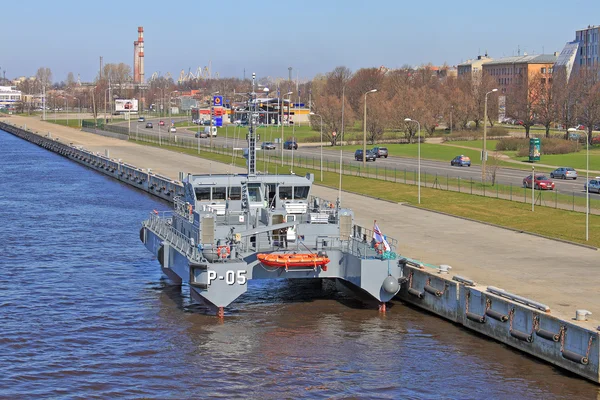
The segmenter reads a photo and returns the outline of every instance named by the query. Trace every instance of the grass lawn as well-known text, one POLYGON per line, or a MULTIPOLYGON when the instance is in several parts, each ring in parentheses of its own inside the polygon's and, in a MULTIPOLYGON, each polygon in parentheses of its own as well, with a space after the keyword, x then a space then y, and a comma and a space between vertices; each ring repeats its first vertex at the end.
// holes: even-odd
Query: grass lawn
MULTIPOLYGON (((541 158, 540 163, 560 166, 565 166, 572 167, 576 169, 586 169, 586 153, 585 148, 583 150, 577 153, 564 154, 560 155, 542 155, 541 158)), ((600 147, 592 146, 589 152, 589 164, 590 170, 600 171, 600 147)), ((515 155, 514 159, 525 162, 529 159, 526 157, 516 157, 515 155)))
MULTIPOLYGON (((468 147, 479 150, 483 147, 483 140, 470 140, 468 141, 450 141, 442 143, 448 146, 457 146, 468 147)), ((498 140, 486 140, 486 147, 488 151, 495 151, 498 140)))
MULTIPOLYGON (((421 187, 421 208, 439 211, 454 215, 543 235, 600 247, 600 216, 590 214, 589 242, 585 242, 585 214, 548 207, 536 207, 535 212, 531 212, 531 206, 525 203, 513 202, 507 200, 491 198, 430 188, 421 187)), ((343 175, 343 188, 348 191, 362 194, 373 195, 372 187, 377 186, 376 196, 383 199, 417 205, 417 186, 353 176, 343 175)), ((231 154, 218 154, 202 151, 201 157, 231 165, 232 158, 231 154)), ((325 171, 322 185, 337 189, 339 182, 339 174, 325 171)), ((271 173, 280 172, 281 166, 277 163, 265 163, 261 159, 256 163, 259 168, 266 168, 271 173)), ((197 150, 168 146, 162 146, 166 149, 197 156, 197 150)), ((298 176, 309 172, 319 175, 317 170, 310 168, 294 167, 294 171, 298 176)), ((235 165, 244 167, 246 160, 238 156, 232 159, 235 165)), ((144 145, 158 146, 144 142, 137 142, 144 145)))

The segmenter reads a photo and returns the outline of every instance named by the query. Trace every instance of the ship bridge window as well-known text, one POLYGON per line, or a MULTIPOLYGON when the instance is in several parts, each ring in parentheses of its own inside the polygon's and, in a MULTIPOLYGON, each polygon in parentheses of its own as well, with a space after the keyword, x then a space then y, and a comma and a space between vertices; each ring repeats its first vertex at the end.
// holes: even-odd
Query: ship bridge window
POLYGON ((301 186, 297 187, 294 187, 294 192, 293 192, 295 201, 296 200, 306 200, 308 197, 309 192, 310 188, 309 186, 301 186))
POLYGON ((232 200, 241 200, 241 187, 237 186, 233 186, 235 187, 229 187, 229 199, 232 200))
POLYGON ((210 201, 211 188, 209 187, 196 187, 195 190, 196 197, 198 201, 210 201))
POLYGON ((290 186, 280 186, 279 189, 279 198, 282 200, 290 200, 293 198, 292 193, 292 187, 290 186))
POLYGON ((250 184, 248 187, 248 198, 250 202, 262 202, 262 198, 260 190, 260 184, 250 184))
POLYGON ((226 187, 213 187, 212 190, 212 200, 226 200, 226 187))

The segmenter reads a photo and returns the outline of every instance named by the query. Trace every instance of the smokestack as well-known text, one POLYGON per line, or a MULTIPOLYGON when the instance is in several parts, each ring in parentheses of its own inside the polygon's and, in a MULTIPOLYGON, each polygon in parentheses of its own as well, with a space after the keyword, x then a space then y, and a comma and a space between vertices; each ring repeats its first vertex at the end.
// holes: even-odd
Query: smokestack
POLYGON ((103 75, 103 58, 104 57, 100 56, 100 64, 99 79, 102 79, 103 75))
POLYGON ((145 80, 144 63, 144 48, 143 27, 139 26, 141 27, 138 27, 138 39, 139 71, 139 83, 143 84, 145 80))
POLYGON ((134 50, 133 71, 133 77, 134 83, 139 83, 139 50, 138 41, 133 42, 134 46, 134 50))

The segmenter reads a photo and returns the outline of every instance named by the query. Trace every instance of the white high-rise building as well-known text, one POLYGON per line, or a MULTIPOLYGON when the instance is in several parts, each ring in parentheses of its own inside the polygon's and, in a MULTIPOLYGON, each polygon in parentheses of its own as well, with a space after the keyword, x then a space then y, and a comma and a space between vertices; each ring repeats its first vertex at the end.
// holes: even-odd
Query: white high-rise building
POLYGON ((0 86, 0 108, 10 108, 14 107, 17 103, 21 101, 22 96, 21 92, 14 87, 10 86, 0 86))
POLYGON ((555 71, 558 68, 564 68, 568 79, 572 73, 577 71, 581 68, 600 65, 600 26, 590 26, 586 28, 576 31, 575 40, 566 44, 561 53, 555 65, 555 71))

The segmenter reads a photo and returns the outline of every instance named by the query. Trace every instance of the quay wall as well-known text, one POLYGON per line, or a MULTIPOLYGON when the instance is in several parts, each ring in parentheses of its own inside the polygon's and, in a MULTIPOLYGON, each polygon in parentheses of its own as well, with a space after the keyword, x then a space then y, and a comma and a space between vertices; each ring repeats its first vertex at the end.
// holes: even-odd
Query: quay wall
POLYGON ((43 135, 23 128, 0 122, 0 129, 74 161, 113 178, 119 181, 168 201, 172 201, 175 196, 183 196, 183 184, 179 181, 175 181, 167 177, 152 173, 150 169, 142 169, 118 159, 114 159, 108 154, 93 153, 80 146, 75 146, 69 143, 65 143, 49 134, 43 135))
POLYGON ((599 332, 584 320, 568 319, 553 315, 551 309, 544 305, 491 286, 484 286, 463 278, 446 274, 442 269, 428 268, 417 265, 404 265, 404 273, 405 281, 398 296, 403 301, 449 320, 526 353, 600 384, 599 366, 600 362, 599 332))
MULTIPOLYGON (((600 384, 600 343, 598 330, 585 321, 579 321, 554 315, 548 307, 528 299, 524 299, 490 286, 479 285, 467 279, 447 274, 443 268, 425 267, 419 263, 402 261, 404 278, 398 297, 404 302, 425 310, 448 320, 590 380, 600 384)), ((107 154, 93 153, 79 146, 65 143, 49 134, 43 135, 24 128, 0 122, 0 128, 14 135, 102 173, 119 181, 168 201, 178 195, 183 195, 182 183, 112 158, 107 154)))

